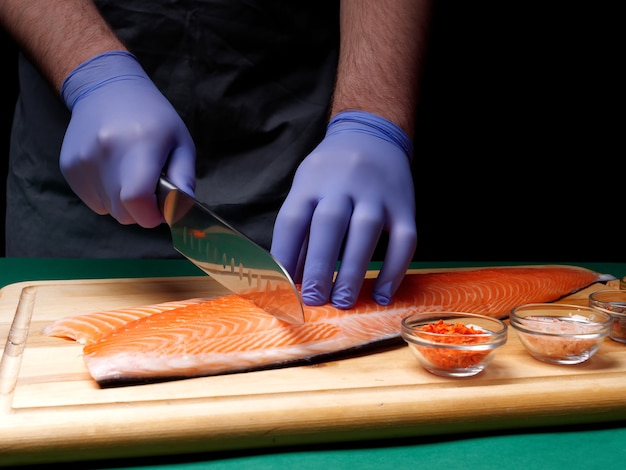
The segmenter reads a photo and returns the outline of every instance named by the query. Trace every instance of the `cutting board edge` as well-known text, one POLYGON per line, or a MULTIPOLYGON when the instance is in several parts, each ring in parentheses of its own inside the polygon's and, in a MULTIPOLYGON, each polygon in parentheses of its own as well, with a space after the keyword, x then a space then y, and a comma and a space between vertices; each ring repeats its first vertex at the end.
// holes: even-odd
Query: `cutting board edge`
MULTIPOLYGON (((415 386, 383 387, 375 393, 370 390, 342 391, 338 393, 322 393, 308 397, 306 410, 302 408, 305 392, 284 393, 266 397, 264 409, 252 413, 244 407, 246 399, 242 399, 244 412, 229 413, 222 405, 223 400, 217 400, 210 406, 199 406, 195 400, 187 400, 183 403, 170 403, 158 413, 146 406, 118 406, 115 410, 105 407, 87 412, 77 409, 63 413, 39 413, 37 422, 29 421, 30 412, 13 414, 0 422, 0 453, 3 457, 1 466, 19 463, 35 463, 41 461, 69 460, 67 455, 59 451, 81 449, 84 454, 72 455, 73 458, 106 458, 155 456, 155 443, 167 454, 214 451, 261 447, 274 447, 356 440, 381 439, 508 429, 522 429, 535 426, 555 426, 588 422, 612 422, 626 419, 626 378, 616 372, 611 379, 602 383, 613 398, 610 402, 604 401, 591 408, 583 408, 573 415, 560 395, 568 393, 589 393, 590 380, 570 377, 557 392, 547 395, 537 380, 527 400, 527 407, 511 408, 503 396, 515 401, 515 393, 507 394, 502 390, 488 389, 486 396, 469 398, 452 412, 446 401, 455 400, 452 396, 441 398, 440 406, 420 407, 414 393, 415 386), (472 412, 473 406, 493 397, 500 394, 496 412, 490 410, 478 415, 472 412), (285 423, 284 415, 290 410, 301 417, 285 423), (541 393, 541 406, 532 409, 533 397, 541 393), (145 430, 140 434, 132 432, 134 422, 145 430), (84 425, 86 416, 92 424, 86 430, 84 425), (8 435, 11 440, 9 445, 2 445, 8 435), (46 429, 45 433, 38 432, 38 426, 46 429), (132 414, 133 420, 129 420, 125 413, 132 414), (337 399, 342 394, 345 400, 337 399), (348 408, 344 400, 350 401, 348 408)), ((513 390, 519 395, 526 391, 516 383, 504 383, 497 386, 513 390)))

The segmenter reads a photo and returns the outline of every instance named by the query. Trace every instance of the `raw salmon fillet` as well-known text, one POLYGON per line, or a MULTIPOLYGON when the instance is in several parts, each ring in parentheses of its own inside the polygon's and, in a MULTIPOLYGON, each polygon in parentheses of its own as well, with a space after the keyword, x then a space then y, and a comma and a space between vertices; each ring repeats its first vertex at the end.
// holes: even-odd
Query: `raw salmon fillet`
POLYGON ((196 298, 180 301, 175 301, 143 306, 96 312, 91 314, 68 317, 45 326, 41 332, 47 336, 65 337, 76 341, 82 344, 86 344, 96 342, 102 337, 118 328, 123 326, 132 321, 143 317, 207 301, 207 298, 196 298))
POLYGON ((370 297, 374 279, 366 279, 358 303, 352 309, 342 310, 329 305, 314 307, 304 306, 305 324, 297 326, 282 322, 258 307, 251 301, 235 295, 229 295, 211 299, 191 299, 176 307, 173 303, 94 313, 60 319, 44 328, 44 334, 76 339, 84 343, 84 360, 92 377, 100 384, 221 374, 288 364, 348 350, 399 337, 401 319, 413 313, 447 311, 473 312, 500 318, 505 318, 513 307, 526 303, 554 301, 606 278, 595 272, 575 266, 521 267, 485 268, 444 272, 408 274, 389 306, 380 306, 370 297), (132 314, 124 320, 129 311, 141 313, 135 318, 132 314))

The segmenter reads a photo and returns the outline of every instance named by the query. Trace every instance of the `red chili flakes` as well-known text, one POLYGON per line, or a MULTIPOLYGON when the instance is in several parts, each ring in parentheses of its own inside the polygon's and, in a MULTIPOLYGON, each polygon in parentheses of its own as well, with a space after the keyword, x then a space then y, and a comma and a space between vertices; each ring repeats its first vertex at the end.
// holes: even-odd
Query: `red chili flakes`
MULTIPOLYGON (((439 368, 446 369, 453 369, 466 368, 480 363, 490 352, 489 350, 483 351, 470 351, 442 348, 434 348, 418 347, 424 357, 439 368)), ((441 320, 437 322, 421 326, 421 331, 443 335, 434 339, 430 336, 428 339, 435 342, 460 345, 469 344, 476 344, 485 342, 487 338, 479 338, 472 335, 483 335, 484 331, 459 323, 448 323, 441 320)))
POLYGON ((447 323, 440 319, 437 323, 433 323, 422 326, 420 330, 433 333, 444 334, 459 334, 464 335, 481 334, 485 333, 481 330, 479 330, 461 323, 447 323))

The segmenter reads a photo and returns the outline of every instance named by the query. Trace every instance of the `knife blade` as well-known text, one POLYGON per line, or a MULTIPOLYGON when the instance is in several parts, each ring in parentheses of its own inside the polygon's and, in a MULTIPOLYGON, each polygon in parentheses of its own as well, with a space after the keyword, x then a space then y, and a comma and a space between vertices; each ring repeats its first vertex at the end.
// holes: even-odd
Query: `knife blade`
POLYGON ((169 227, 175 249, 224 287, 236 294, 248 298, 280 320, 294 324, 304 324, 304 316, 301 298, 293 281, 285 269, 269 252, 235 229, 199 201, 184 192, 162 176, 159 181, 156 193, 160 208, 169 227))

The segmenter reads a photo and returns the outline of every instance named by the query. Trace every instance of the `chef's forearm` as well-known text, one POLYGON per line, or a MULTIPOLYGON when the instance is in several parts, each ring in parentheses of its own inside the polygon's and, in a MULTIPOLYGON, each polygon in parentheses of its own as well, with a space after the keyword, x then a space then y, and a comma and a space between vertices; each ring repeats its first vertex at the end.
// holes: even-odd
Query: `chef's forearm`
POLYGON ((92 2, 88 0, 0 0, 0 21, 2 25, 46 77, 58 92, 66 76, 77 66, 86 60, 98 54, 111 50, 126 50, 124 46, 110 29, 92 2))
POLYGON ((413 136, 419 76, 425 50, 426 32, 429 20, 430 0, 342 0, 340 24, 341 32, 341 45, 337 79, 331 110, 331 116, 348 109, 368 111, 382 116, 400 126, 409 136, 413 136))

